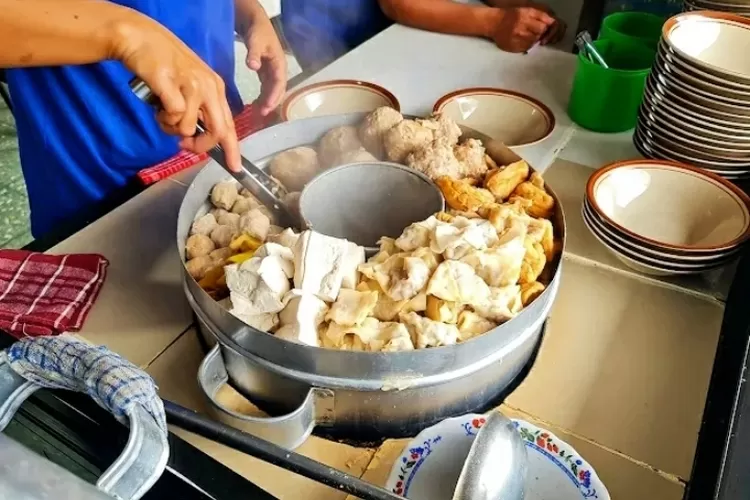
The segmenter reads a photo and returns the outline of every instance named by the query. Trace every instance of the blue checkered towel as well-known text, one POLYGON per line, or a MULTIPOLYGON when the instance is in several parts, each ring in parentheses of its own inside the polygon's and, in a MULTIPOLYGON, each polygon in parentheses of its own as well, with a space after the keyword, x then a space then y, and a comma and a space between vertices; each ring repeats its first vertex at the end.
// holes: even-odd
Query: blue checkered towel
POLYGON ((102 407, 108 410, 120 421, 127 424, 133 408, 139 404, 151 415, 166 434, 167 428, 163 403, 157 392, 157 386, 149 375, 128 361, 104 347, 91 345, 70 336, 26 338, 15 343, 5 352, 11 367, 18 375, 45 388, 73 390, 87 394, 102 407))

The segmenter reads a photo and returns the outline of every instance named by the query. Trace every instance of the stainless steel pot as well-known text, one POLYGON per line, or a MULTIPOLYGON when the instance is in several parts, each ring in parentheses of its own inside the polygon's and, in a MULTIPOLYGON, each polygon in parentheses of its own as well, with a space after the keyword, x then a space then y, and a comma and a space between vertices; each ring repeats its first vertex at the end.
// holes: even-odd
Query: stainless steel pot
MULTIPOLYGON (((374 353, 328 350, 288 342, 247 326, 229 313, 200 288, 184 269, 186 295, 199 320, 201 331, 218 341, 219 346, 204 361, 201 371, 204 389, 226 375, 231 384, 259 406, 278 416, 272 420, 234 415, 226 409, 217 409, 222 418, 247 430, 289 447, 295 446, 314 425, 330 427, 338 435, 360 439, 408 436, 446 417, 473 411, 496 399, 530 359, 559 288, 561 260, 552 264, 551 282, 542 294, 512 320, 481 336, 459 345, 395 353, 374 353), (268 432, 274 425, 291 427, 297 431, 268 432), (313 415, 308 419, 289 426, 289 421, 302 415, 313 415)), ((264 167, 272 155, 289 148, 314 143, 332 127, 358 123, 364 115, 357 113, 286 122, 254 134, 242 143, 242 154, 264 167)), ((225 171, 212 161, 198 174, 188 189, 179 212, 177 238, 180 257, 184 260, 185 242, 194 217, 209 210, 208 195, 213 185, 226 177, 225 171)), ((514 153, 478 134, 470 133, 489 144, 488 153, 502 165, 519 159, 514 153)), ((555 226, 559 238, 565 239, 564 215, 559 200, 555 226)))

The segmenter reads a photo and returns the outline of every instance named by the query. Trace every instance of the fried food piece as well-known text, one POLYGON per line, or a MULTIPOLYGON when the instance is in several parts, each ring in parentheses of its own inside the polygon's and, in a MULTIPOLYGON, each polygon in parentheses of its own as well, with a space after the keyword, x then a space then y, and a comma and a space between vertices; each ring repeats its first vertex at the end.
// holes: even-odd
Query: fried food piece
POLYGON ((226 281, 223 267, 217 265, 206 272, 204 276, 199 282, 199 286, 206 291, 218 290, 226 287, 226 281))
POLYGON ((452 146, 456 144, 462 134, 462 130, 454 120, 442 113, 436 113, 427 119, 417 119, 416 121, 421 125, 432 130, 435 139, 442 139, 448 142, 448 144, 452 146))
POLYGON ((211 202, 214 206, 228 211, 231 210, 234 203, 239 195, 238 192, 238 184, 233 180, 218 182, 212 189, 210 197, 211 202))
POLYGON ((263 244, 262 241, 247 234, 242 234, 236 238, 229 244, 229 248, 235 252, 244 252, 255 251, 263 244))
POLYGON ((309 147, 296 147, 282 152, 274 156, 269 165, 269 170, 272 176, 278 180, 289 191, 300 191, 309 180, 319 172, 319 165, 318 156, 315 150, 309 147))
POLYGON ((436 219, 437 219, 442 222, 450 223, 454 220, 456 216, 447 212, 442 211, 435 214, 436 219))
POLYGON ((434 134, 432 130, 412 120, 403 120, 383 134, 383 145, 387 158, 392 161, 399 163, 403 163, 406 157, 413 151, 432 142, 434 138, 434 134))
POLYGON ((537 281, 521 284, 521 300, 524 307, 530 303, 537 297, 545 290, 545 286, 541 283, 537 281))
POLYGON ((452 146, 444 139, 434 141, 428 145, 416 149, 406 156, 405 161, 406 165, 424 174, 432 180, 445 176, 457 179, 463 177, 462 172, 462 167, 454 154, 452 146))
POLYGON ((426 310, 425 315, 432 320, 449 324, 457 324, 459 316, 464 307, 459 303, 446 301, 432 295, 427 295, 426 310))
POLYGON ((383 137, 386 132, 404 119, 401 113, 394 109, 386 106, 382 107, 376 109, 365 118, 358 130, 360 140, 366 149, 377 158, 385 158, 385 153, 383 146, 383 137))
POLYGON ((531 176, 529 180, 518 185, 514 190, 511 197, 511 201, 516 197, 527 199, 533 203, 527 210, 527 213, 534 217, 546 219, 551 218, 554 213, 555 203, 554 199, 545 191, 543 179, 539 174, 535 172, 531 176))
POLYGON ((467 182, 463 180, 454 179, 447 176, 437 178, 436 182, 446 200, 450 208, 464 212, 478 212, 479 209, 487 205, 494 203, 495 199, 492 193, 485 189, 474 187, 467 182))
POLYGON ((485 149, 480 141, 475 139, 468 139, 462 143, 454 146, 454 153, 461 167, 461 177, 481 178, 487 173, 488 165, 485 159, 485 149))
POLYGON ((554 240, 554 229, 550 220, 546 219, 532 219, 528 226, 528 237, 530 238, 535 242, 541 244, 545 254, 547 261, 551 261, 558 250, 554 240))
POLYGON ((197 280, 201 280, 211 268, 215 266, 214 262, 209 255, 203 255, 203 256, 192 258, 186 262, 186 268, 190 276, 197 280))
POLYGON ((529 200, 520 199, 510 203, 505 203, 501 204, 495 203, 482 207, 479 211, 479 215, 489 221, 499 234, 505 232, 513 220, 520 217, 527 217, 525 210, 530 204, 529 200))
POLYGON ((540 243, 536 243, 527 237, 524 243, 526 251, 521 267, 521 271, 518 283, 522 285, 526 283, 532 283, 536 281, 543 271, 546 264, 546 259, 544 251, 540 243))
POLYGON ((486 175, 484 183, 484 187, 490 191, 500 203, 505 201, 517 187, 529 177, 530 169, 529 165, 524 160, 520 160, 501 169, 493 170, 486 175))
MULTIPOLYGON (((318 157, 321 168, 329 168, 335 165, 340 155, 346 152, 359 150, 362 146, 357 133, 357 129, 352 126, 342 126, 331 129, 321 138, 318 148, 318 157)), ((290 190, 294 191, 294 189, 288 188, 290 190)))
POLYGON ((457 324, 459 331, 461 341, 465 341, 494 329, 498 325, 494 322, 482 317, 474 312, 468 310, 464 310, 459 315, 457 324))
POLYGON ((185 249, 186 255, 189 260, 197 257, 208 256, 216 247, 210 237, 202 234, 194 234, 187 239, 185 249))

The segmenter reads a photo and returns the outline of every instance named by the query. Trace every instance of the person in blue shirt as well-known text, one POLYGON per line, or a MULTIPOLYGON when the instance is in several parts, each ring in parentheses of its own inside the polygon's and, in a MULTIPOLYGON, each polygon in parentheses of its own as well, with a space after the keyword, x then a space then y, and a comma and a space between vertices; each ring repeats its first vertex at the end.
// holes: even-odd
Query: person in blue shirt
POLYGON ((33 0, 0 0, 0 68, 7 68, 6 76, 14 109, 22 167, 30 200, 32 233, 38 237, 53 231, 60 223, 84 213, 131 180, 138 171, 169 158, 183 148, 202 153, 218 143, 226 150, 230 167, 239 168, 239 150, 232 115, 242 110, 242 102, 234 82, 234 32, 244 37, 248 46, 247 66, 258 73, 262 86, 259 102, 262 114, 269 114, 279 102, 286 87, 286 66, 284 52, 268 17, 257 0, 33 0), (128 84, 135 75, 143 79, 160 99, 164 108, 157 114, 133 95, 128 84), (210 132, 193 138, 199 116, 210 132))
POLYGON ((485 0, 486 5, 457 3, 452 0, 281 0, 282 11, 281 16, 284 36, 303 70, 316 71, 381 31, 394 22, 421 29, 450 34, 482 37, 493 41, 500 49, 511 52, 526 52, 536 43, 544 44, 557 42, 564 35, 565 25, 561 20, 557 19, 548 7, 523 0, 485 0))

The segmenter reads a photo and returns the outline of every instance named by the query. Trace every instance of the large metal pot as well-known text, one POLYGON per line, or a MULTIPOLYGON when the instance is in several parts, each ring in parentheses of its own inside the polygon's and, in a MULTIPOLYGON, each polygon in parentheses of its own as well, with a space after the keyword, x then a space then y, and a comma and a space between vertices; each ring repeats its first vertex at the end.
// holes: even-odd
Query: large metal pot
MULTIPOLYGON (((200 288, 185 270, 184 275, 186 295, 199 320, 202 331, 218 341, 218 346, 208 355, 201 368, 201 383, 210 399, 218 384, 226 380, 260 407, 278 416, 272 419, 245 417, 214 405, 221 418, 252 433, 290 447, 299 444, 315 425, 328 427, 331 434, 361 440, 413 435, 422 429, 446 417, 474 411, 497 399, 531 358, 559 287, 561 262, 560 258, 552 264, 552 280, 542 295, 510 321, 483 335, 459 345, 395 353, 374 353, 328 350, 292 343, 249 327, 229 313, 200 288)), ((242 154, 263 166, 276 153, 297 146, 314 143, 332 127, 358 123, 364 115, 358 113, 287 122, 256 133, 241 143, 242 154)), ((185 242, 196 214, 208 211, 208 195, 213 185, 226 177, 226 173, 216 162, 210 162, 196 177, 187 191, 179 212, 177 238, 180 255, 184 262, 185 242)), ((495 144, 487 152, 503 164, 519 158, 507 148, 495 144)), ((559 201, 555 224, 557 233, 564 241, 565 223, 559 201)))

